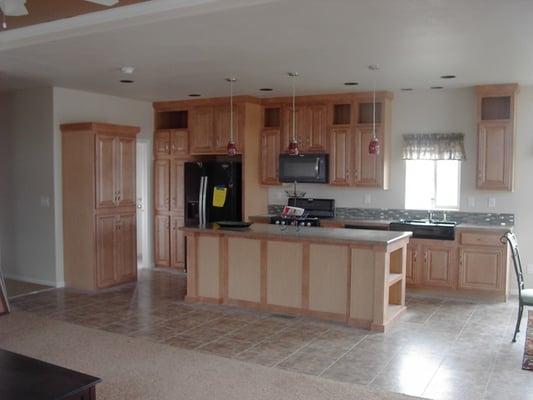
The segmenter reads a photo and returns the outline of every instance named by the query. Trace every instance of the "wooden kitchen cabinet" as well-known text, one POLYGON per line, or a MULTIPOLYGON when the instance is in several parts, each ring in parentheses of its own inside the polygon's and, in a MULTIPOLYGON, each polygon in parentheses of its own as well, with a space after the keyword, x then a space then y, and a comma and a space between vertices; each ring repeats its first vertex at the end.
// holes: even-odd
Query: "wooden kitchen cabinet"
MULTIPOLYGON (((296 106, 295 116, 296 120, 296 138, 298 142, 299 151, 303 153, 307 152, 307 144, 306 142, 308 125, 307 112, 307 106, 296 106)), ((282 131, 282 136, 281 151, 286 154, 290 143, 293 139, 293 123, 292 106, 287 106, 283 108, 283 119, 284 123, 282 131)))
POLYGON ((382 125, 376 127, 376 135, 382 148, 379 154, 370 154, 368 149, 373 136, 373 130, 372 125, 360 126, 356 127, 353 148, 353 153, 355 156, 354 181, 356 186, 365 187, 384 187, 384 172, 385 168, 384 163, 384 138, 382 125))
MULTIPOLYGON (((192 112, 192 124, 190 134, 190 153, 195 155, 210 154, 226 154, 227 150, 227 145, 230 139, 230 105, 225 105, 202 106, 193 107, 192 112)), ((242 152, 240 137, 240 132, 242 124, 241 114, 242 115, 241 107, 234 104, 234 139, 238 153, 242 152)))
POLYGON ((413 243, 411 238, 411 240, 407 247, 406 275, 406 283, 412 285, 418 284, 420 280, 419 275, 419 263, 418 265, 419 258, 420 246, 415 243, 413 243))
POLYGON ((503 275, 505 274, 504 253, 498 248, 474 247, 464 247, 460 248, 459 269, 459 289, 471 289, 487 291, 498 291, 502 289, 503 281, 503 275))
POLYGON ((188 157, 188 130, 183 130, 173 129, 171 130, 156 130, 154 134, 154 154, 155 158, 167 158, 170 156, 184 158, 188 157))
POLYGON ((273 129, 264 129, 261 133, 261 183, 265 185, 279 185, 279 161, 280 147, 281 133, 280 129, 271 128, 273 129))
POLYGON ((86 290, 93 290, 135 280, 137 271, 136 236, 136 136, 140 129, 135 127, 89 122, 85 123, 61 125, 62 139, 62 158, 64 257, 65 282, 68 287, 86 290))
POLYGON ((97 176, 96 185, 97 208, 103 208, 127 206, 135 205, 136 200, 135 163, 136 142, 135 138, 104 135, 96 135, 96 172, 97 176))
POLYGON ((192 109, 192 120, 190 140, 190 154, 207 154, 212 153, 213 148, 214 106, 197 106, 192 109))
POLYGON ((181 229, 184 225, 184 216, 172 216, 171 219, 170 242, 170 266, 174 268, 182 268, 185 264, 185 238, 184 233, 181 229))
POLYGON ((312 105, 307 107, 306 112, 307 126, 304 132, 305 147, 305 151, 311 153, 327 153, 327 105, 312 105))
POLYGON ((352 167, 352 149, 351 145, 352 139, 352 129, 348 126, 343 127, 337 127, 331 128, 330 133, 329 165, 330 179, 329 183, 332 185, 345 186, 349 186, 351 182, 350 172, 352 167))
POLYGON ((170 216, 166 215, 155 215, 154 219, 155 225, 155 237, 154 244, 155 252, 154 256, 155 260, 155 264, 158 266, 170 266, 170 216))
POLYGON ((455 259, 456 252, 454 248, 446 247, 436 244, 434 245, 423 245, 421 249, 423 257, 423 268, 421 276, 421 281, 424 286, 435 286, 449 288, 454 288, 454 267, 456 266, 455 259))
POLYGON ((172 160, 170 164, 170 210, 171 212, 183 214, 184 210, 184 160, 172 160))
POLYGON ((513 191, 514 172, 514 140, 516 100, 519 87, 515 84, 506 84, 502 85, 476 86, 477 105, 478 146, 477 163, 477 175, 476 180, 478 189, 513 191))
POLYGON ((170 166, 172 161, 167 159, 157 159, 154 163, 154 211, 161 212, 169 211, 170 203, 170 174, 171 170, 170 166))
POLYGON ((157 130, 154 134, 154 157, 164 157, 170 154, 170 130, 157 130))

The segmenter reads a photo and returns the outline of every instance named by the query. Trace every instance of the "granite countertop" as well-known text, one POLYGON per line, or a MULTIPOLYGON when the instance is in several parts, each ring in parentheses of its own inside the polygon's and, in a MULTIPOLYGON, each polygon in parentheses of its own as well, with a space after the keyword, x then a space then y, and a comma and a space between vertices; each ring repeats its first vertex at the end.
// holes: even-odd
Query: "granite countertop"
POLYGON ((278 225, 262 224, 255 224, 248 228, 243 229, 208 227, 185 227, 180 228, 187 233, 203 233, 234 236, 278 239, 299 240, 316 240, 326 243, 356 244, 387 246, 399 240, 409 238, 413 234, 409 232, 378 231, 368 230, 356 230, 340 228, 310 227, 299 227, 289 226, 284 229, 278 225))
MULTIPOLYGON (((323 228, 328 226, 328 224, 333 225, 343 224, 344 225, 358 225, 368 227, 376 226, 377 227, 387 227, 392 222, 398 222, 393 220, 384 220, 362 219, 338 218, 330 218, 321 220, 323 228)), ((508 232, 513 230, 513 226, 491 225, 472 224, 466 223, 460 223, 455 228, 459 230, 485 230, 503 233, 508 232)), ((264 215, 252 216, 251 218, 269 218, 274 215, 264 215)))

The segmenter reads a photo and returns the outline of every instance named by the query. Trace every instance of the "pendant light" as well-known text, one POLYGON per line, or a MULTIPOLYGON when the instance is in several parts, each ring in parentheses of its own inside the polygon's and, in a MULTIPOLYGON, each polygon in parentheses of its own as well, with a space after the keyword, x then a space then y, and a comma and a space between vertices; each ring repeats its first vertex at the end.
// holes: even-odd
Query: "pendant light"
POLYGON ((296 72, 289 72, 288 75, 292 81, 292 137, 289 144, 288 151, 289 155, 293 155, 295 156, 299 155, 299 151, 298 144, 296 136, 296 111, 295 106, 296 98, 295 100, 296 95, 296 91, 295 80, 300 75, 296 72))
POLYGON ((234 126, 233 103, 233 85, 237 78, 232 77, 230 78, 226 78, 226 80, 230 85, 230 136, 229 141, 227 145, 227 154, 230 156, 234 156, 237 154, 237 150, 234 138, 234 126))
MULTIPOLYGON (((380 153, 380 144, 376 134, 376 80, 374 76, 373 83, 373 109, 372 132, 372 138, 369 143, 369 149, 368 147, 369 154, 373 154, 376 155, 380 153)), ((374 73, 379 70, 379 65, 374 64, 367 67, 374 73)))

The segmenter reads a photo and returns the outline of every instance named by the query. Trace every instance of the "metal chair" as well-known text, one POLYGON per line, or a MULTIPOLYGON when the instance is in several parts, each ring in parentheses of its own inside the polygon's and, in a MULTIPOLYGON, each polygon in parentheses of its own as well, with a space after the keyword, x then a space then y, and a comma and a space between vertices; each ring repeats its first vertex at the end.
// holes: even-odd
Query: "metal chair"
POLYGON ((517 334, 520 330, 520 324, 522 317, 524 306, 533 306, 533 289, 525 289, 524 280, 524 276, 516 237, 513 233, 509 232, 500 238, 500 241, 505 244, 508 243, 511 250, 512 259, 516 276, 517 277, 519 305, 518 314, 514 335, 512 341, 516 343, 516 338, 517 334))

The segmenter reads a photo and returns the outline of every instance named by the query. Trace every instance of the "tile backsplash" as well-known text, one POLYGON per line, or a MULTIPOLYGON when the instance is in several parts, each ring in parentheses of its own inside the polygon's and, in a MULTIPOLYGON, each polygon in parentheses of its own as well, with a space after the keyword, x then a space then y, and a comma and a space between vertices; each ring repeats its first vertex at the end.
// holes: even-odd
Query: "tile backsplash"
MULTIPOLYGON (((338 207, 336 210, 336 218, 340 218, 366 220, 390 220, 413 219, 424 219, 429 215, 427 210, 386 209, 358 208, 352 208, 338 207)), ((474 212, 446 211, 447 220, 467 224, 484 225, 513 226, 515 218, 514 214, 508 213, 486 213, 474 212)), ((269 214, 277 214, 281 212, 283 205, 268 205, 269 214)), ((444 219, 444 211, 433 211, 433 218, 439 220, 444 219)))

